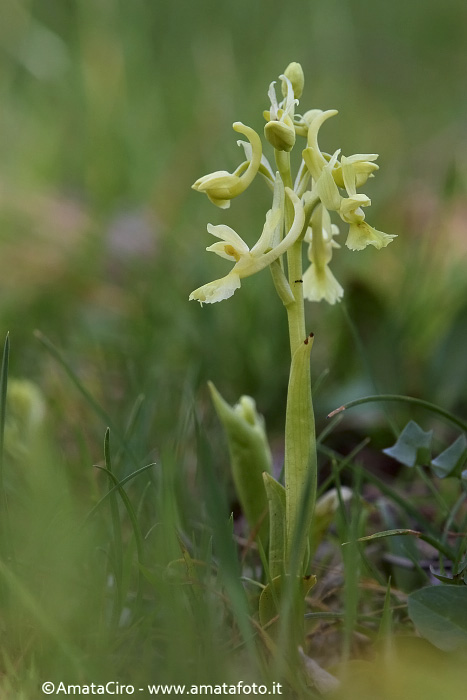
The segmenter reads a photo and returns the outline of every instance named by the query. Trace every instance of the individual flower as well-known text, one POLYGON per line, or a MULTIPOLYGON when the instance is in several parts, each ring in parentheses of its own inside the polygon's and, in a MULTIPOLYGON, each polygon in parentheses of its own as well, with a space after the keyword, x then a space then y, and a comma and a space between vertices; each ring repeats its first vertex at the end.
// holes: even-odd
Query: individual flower
POLYGON ((275 80, 270 84, 268 95, 271 102, 271 106, 269 111, 263 112, 267 122, 264 128, 264 133, 266 138, 276 150, 289 152, 294 146, 296 137, 293 119, 295 106, 299 102, 294 96, 294 89, 290 80, 285 74, 278 77, 280 77, 286 86, 286 94, 282 102, 278 105, 275 89, 275 80))
POLYGON ((251 158, 245 171, 242 173, 244 167, 244 163, 232 174, 225 171, 217 171, 199 178, 191 187, 200 192, 204 192, 213 203, 217 206, 224 209, 230 207, 230 200, 240 194, 250 185, 257 173, 261 163, 262 153, 262 146, 260 138, 254 130, 240 122, 236 122, 232 125, 234 130, 245 135, 248 139, 251 145, 251 158))
POLYGON ((365 220, 365 215, 362 208, 370 205, 371 201, 365 194, 355 194, 347 198, 342 198, 339 214, 344 221, 350 224, 346 245, 351 250, 362 250, 368 245, 373 245, 375 248, 380 249, 387 246, 396 236, 379 231, 370 226, 365 220))
MULTIPOLYGON (((282 226, 284 214, 283 208, 274 207, 268 212, 262 234, 251 250, 242 238, 230 227, 223 225, 214 226, 208 224, 208 232, 221 240, 206 248, 209 252, 214 252, 222 257, 235 262, 234 267, 226 276, 202 286, 191 293, 189 299, 198 301, 202 303, 214 303, 231 297, 240 286, 241 279, 252 275, 268 266, 285 253, 288 249, 299 237, 302 231, 305 219, 302 202, 290 188, 285 188, 285 193, 292 203, 294 210, 294 218, 291 228, 283 239, 276 243, 277 237, 277 229, 282 226)), ((280 178, 277 174, 276 179, 277 187, 281 187, 280 178)))
POLYGON ((324 299, 330 304, 334 304, 342 298, 344 292, 342 287, 336 279, 329 267, 332 256, 332 249, 340 247, 332 238, 340 232, 337 226, 331 224, 330 215, 324 206, 320 205, 315 210, 312 217, 311 235, 307 232, 305 240, 309 242, 308 255, 311 264, 303 276, 303 289, 304 297, 311 301, 319 301, 324 299))

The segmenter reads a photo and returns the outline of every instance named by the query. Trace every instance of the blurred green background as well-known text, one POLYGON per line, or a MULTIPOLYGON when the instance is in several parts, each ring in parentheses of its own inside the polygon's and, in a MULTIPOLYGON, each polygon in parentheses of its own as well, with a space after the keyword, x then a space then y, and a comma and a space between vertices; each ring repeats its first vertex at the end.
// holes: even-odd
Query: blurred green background
MULTIPOLYGON (((352 253, 344 248, 335 255, 334 272, 345 289, 345 305, 309 304, 309 327, 317 336, 312 358, 314 378, 328 372, 315 401, 319 425, 328 411, 346 400, 377 391, 417 395, 462 413, 467 407, 467 297, 467 134, 466 130, 467 6, 463 0, 392 0, 297 0, 293 5, 263 1, 212 2, 85 0, 2 0, 0 16, 0 330, 12 334, 11 374, 36 380, 45 393, 59 442, 70 460, 87 464, 100 458, 104 422, 96 421, 88 405, 32 332, 39 328, 61 351, 77 375, 118 426, 124 426, 139 395, 145 394, 143 417, 134 435, 134 448, 142 458, 170 443, 183 425, 187 397, 194 397, 202 414, 215 425, 204 384, 211 378, 230 402, 244 392, 255 396, 273 437, 282 431, 288 367, 286 319, 267 272, 247 280, 232 300, 203 308, 187 299, 191 290, 222 274, 226 266, 203 250, 210 243, 205 224, 226 222, 252 243, 261 230, 270 195, 259 180, 224 213, 189 188, 196 178, 215 169, 233 170, 242 159, 230 124, 239 119, 261 132, 268 86, 293 59, 302 63, 307 81, 299 110, 337 108, 340 114, 321 131, 324 149, 380 154, 380 171, 366 190, 373 202, 369 223, 399 236, 387 250, 352 253)), ((373 409, 359 413, 370 425, 379 414, 373 409)))

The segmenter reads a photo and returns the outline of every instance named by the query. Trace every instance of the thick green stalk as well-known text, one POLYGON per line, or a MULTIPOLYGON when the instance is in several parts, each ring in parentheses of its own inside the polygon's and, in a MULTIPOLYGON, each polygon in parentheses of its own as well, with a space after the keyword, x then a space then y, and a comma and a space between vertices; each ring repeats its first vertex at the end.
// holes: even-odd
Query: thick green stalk
POLYGON ((286 568, 300 569, 294 573, 300 573, 304 563, 308 537, 310 529, 316 497, 317 479, 316 440, 311 392, 310 367, 310 355, 312 342, 312 335, 301 342, 293 355, 288 387, 285 434, 285 478, 286 500, 286 568))

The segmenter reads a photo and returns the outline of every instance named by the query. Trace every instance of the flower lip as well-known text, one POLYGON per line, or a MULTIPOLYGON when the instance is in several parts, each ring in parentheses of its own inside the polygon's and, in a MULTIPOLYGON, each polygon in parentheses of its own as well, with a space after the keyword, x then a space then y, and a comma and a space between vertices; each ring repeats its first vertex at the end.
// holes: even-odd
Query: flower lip
POLYGON ((348 236, 346 242, 346 246, 351 250, 362 250, 369 245, 373 245, 378 250, 386 246, 397 236, 392 234, 387 234, 377 230, 372 227, 365 221, 359 221, 361 222, 351 223, 348 236))
POLYGON ((229 274, 222 278, 218 279, 206 284, 192 292, 189 297, 189 300, 198 300, 202 306, 203 303, 215 303, 230 298, 241 285, 239 275, 232 271, 229 274))
POLYGON ((312 263, 303 275, 303 291, 305 298, 311 301, 321 301, 323 299, 332 305, 339 301, 343 297, 344 291, 327 264, 321 269, 312 263))

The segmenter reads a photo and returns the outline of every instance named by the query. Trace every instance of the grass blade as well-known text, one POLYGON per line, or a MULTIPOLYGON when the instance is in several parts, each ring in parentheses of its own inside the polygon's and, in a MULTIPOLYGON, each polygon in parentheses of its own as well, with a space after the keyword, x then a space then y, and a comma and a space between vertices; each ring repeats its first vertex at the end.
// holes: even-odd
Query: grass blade
MULTIPOLYGON (((113 553, 116 593, 114 604, 113 617, 114 623, 118 623, 121 614, 123 593, 123 557, 122 534, 120 518, 116 490, 109 496, 113 535, 112 547, 113 553)), ((110 429, 107 428, 104 441, 104 452, 105 464, 108 471, 113 474, 112 467, 110 449, 110 429)), ((109 475, 109 485, 111 489, 114 483, 109 475)))
POLYGON ((452 424, 466 432, 467 432, 467 423, 448 411, 428 401, 409 396, 390 394, 379 394, 360 398, 346 403, 329 413, 327 417, 330 418, 347 409, 370 402, 401 402, 410 403, 424 408, 431 412, 440 416, 452 424))
POLYGON ((0 538, 0 556, 9 558, 9 536, 8 509, 6 495, 4 487, 4 435, 6 416, 7 390, 8 379, 9 353, 10 344, 8 333, 5 340, 1 366, 0 381, 0 507, 1 511, 0 518, 1 529, 0 538))
POLYGON ((38 330, 35 330, 34 335, 62 367, 75 386, 100 419, 108 426, 112 429, 113 434, 120 446, 131 459, 135 465, 139 464, 136 456, 128 445, 124 438, 120 438, 120 432, 104 409, 100 406, 91 394, 82 383, 70 365, 65 359, 62 354, 49 339, 38 330))

